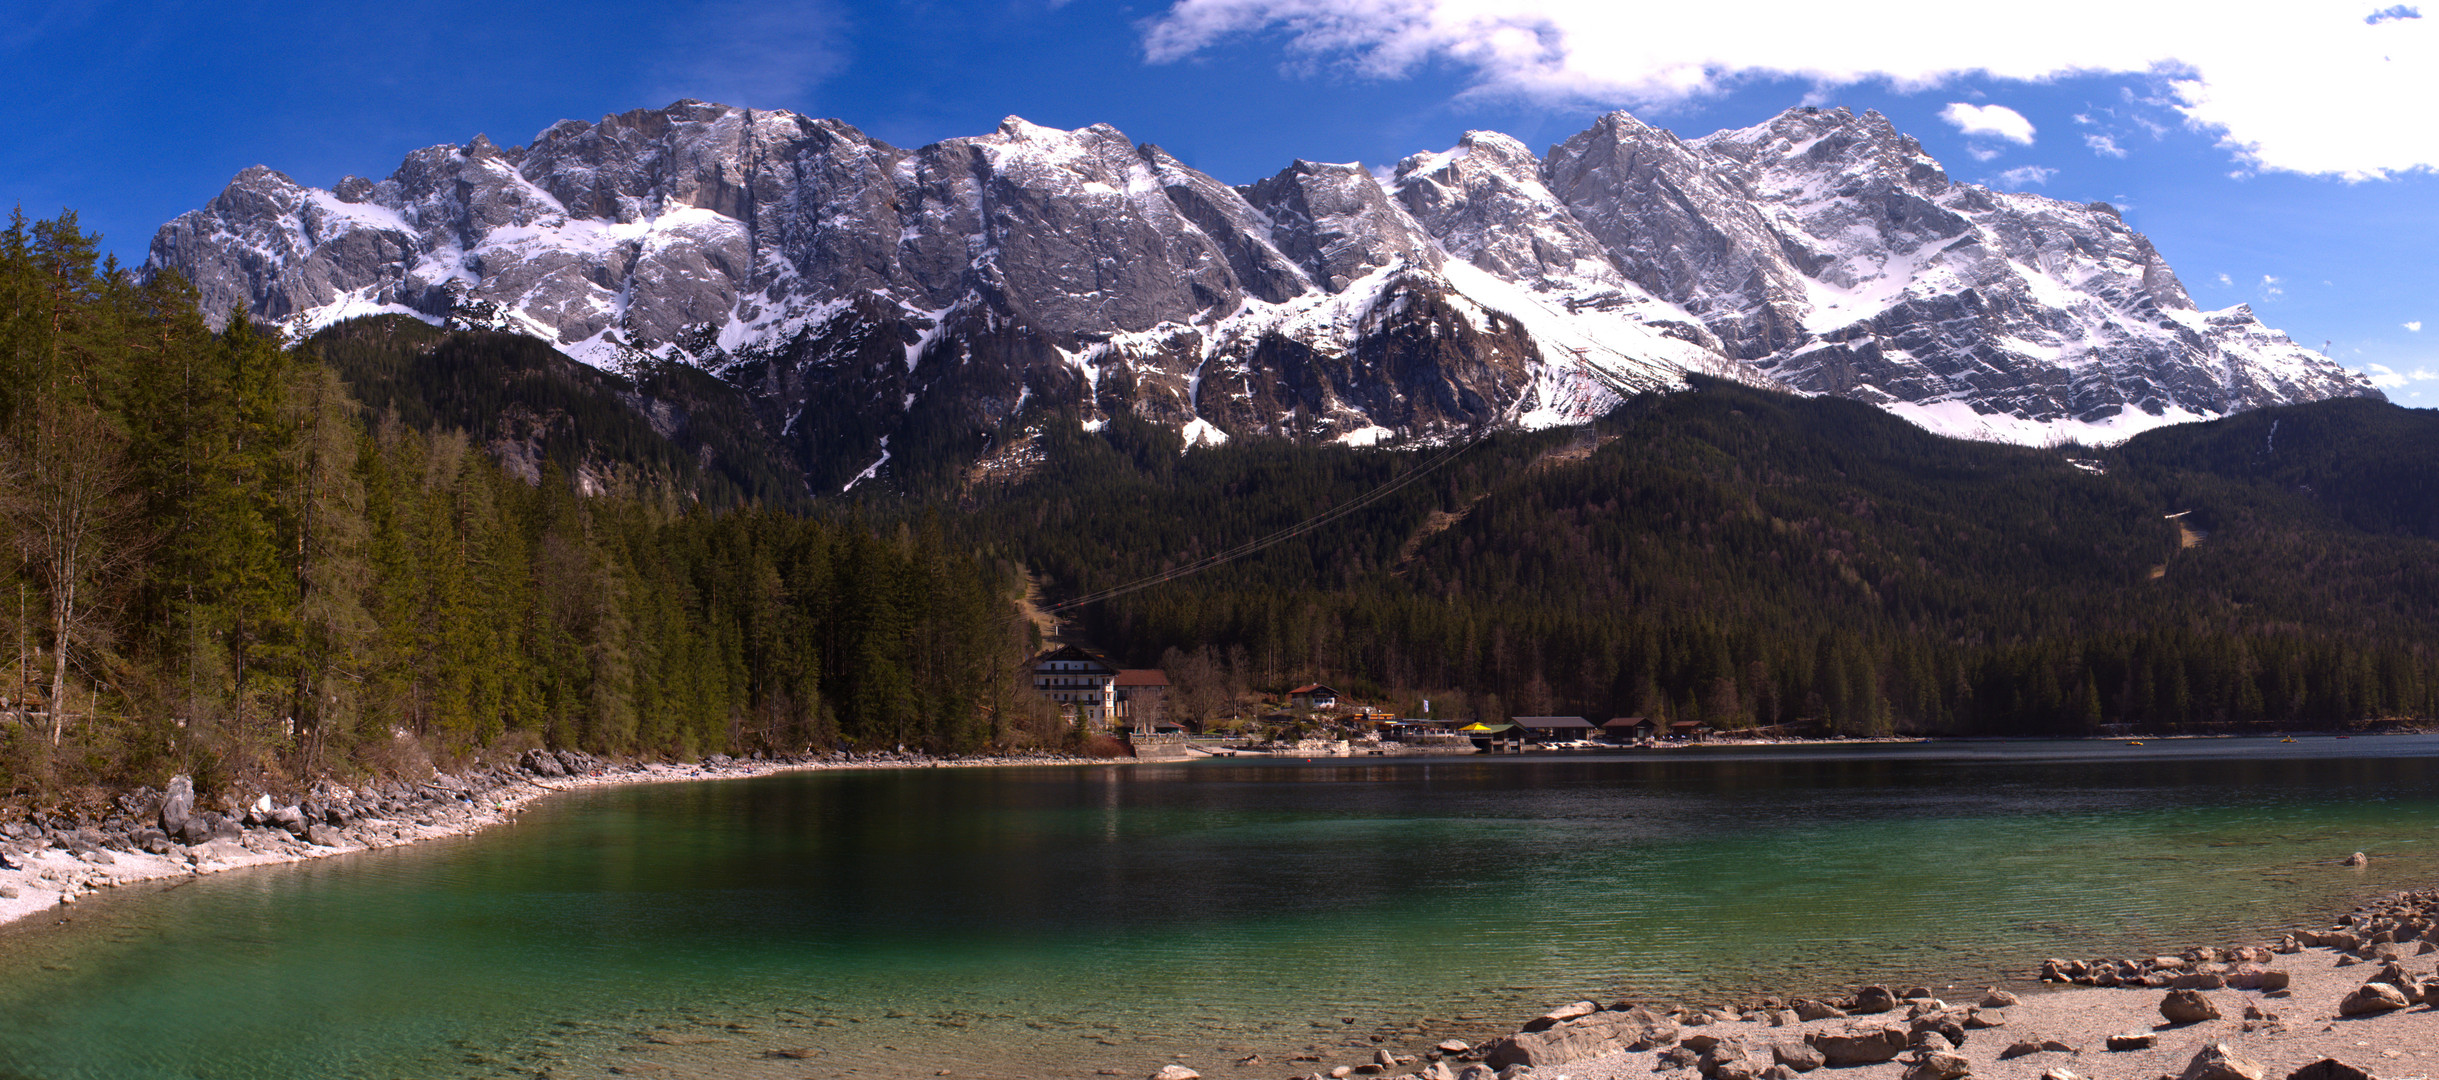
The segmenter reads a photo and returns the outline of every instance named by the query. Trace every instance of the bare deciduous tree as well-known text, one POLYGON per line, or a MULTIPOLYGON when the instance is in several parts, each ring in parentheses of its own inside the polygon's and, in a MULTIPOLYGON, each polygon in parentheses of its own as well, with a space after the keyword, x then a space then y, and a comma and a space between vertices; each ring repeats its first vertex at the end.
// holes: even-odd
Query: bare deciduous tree
POLYGON ((48 697, 52 744, 59 745, 63 732, 68 670, 73 649, 92 635, 110 585, 138 559, 142 546, 134 531, 141 510, 129 487, 119 436, 96 410, 80 405, 46 403, 36 409, 19 438, 0 440, 0 509, 17 552, 49 598, 53 669, 48 697))

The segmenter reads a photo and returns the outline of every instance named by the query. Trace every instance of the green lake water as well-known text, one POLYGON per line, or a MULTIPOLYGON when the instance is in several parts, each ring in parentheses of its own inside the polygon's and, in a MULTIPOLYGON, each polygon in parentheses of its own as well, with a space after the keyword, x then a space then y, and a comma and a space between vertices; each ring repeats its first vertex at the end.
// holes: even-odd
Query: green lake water
POLYGON ((2439 737, 2327 739, 1728 748, 1585 757, 1246 762, 821 773, 609 789, 545 800, 515 824, 469 838, 122 891, 72 908, 72 922, 0 930, 0 1080, 580 1076, 1087 1076, 1108 1067, 1139 1076, 1179 1059, 1213 1077, 1290 1075, 1297 1052, 1355 1064, 1375 1045, 1488 1034, 1572 998, 1702 1001, 1849 987, 1859 979, 2020 984, 2043 958, 2223 944, 2326 918, 2370 893, 2439 883, 2439 737), (2374 856, 2367 871, 2339 865, 2356 849, 2374 856))

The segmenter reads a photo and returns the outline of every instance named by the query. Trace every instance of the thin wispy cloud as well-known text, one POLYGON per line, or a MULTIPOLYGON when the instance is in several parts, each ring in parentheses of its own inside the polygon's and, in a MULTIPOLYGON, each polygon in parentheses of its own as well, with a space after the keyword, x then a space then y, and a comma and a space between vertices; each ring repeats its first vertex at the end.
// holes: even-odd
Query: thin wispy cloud
POLYGON ((2129 152, 2118 145, 2114 139, 2107 135, 2091 134, 2084 137, 2085 144, 2096 154, 2106 157, 2122 159, 2129 156, 2129 152))
POLYGON ((2117 0, 2057 0, 2032 20, 2005 6, 1890 0, 1842 8, 1837 18, 1821 19, 1817 5, 1780 0, 1734 5, 1629 5, 1581 0, 1176 0, 1144 30, 1147 59, 1174 62, 1245 38, 1280 40, 1292 61, 1342 65, 1363 74, 1393 78, 1445 63, 1472 71, 1471 93, 1521 98, 1549 105, 1660 108, 1722 93, 1752 76, 1794 78, 1828 88, 1878 81, 1911 92, 1965 77, 2033 82, 2068 76, 2117 73, 2141 77, 2148 89, 2128 100, 2156 104, 2180 122, 2211 132, 2245 168, 2364 178, 2439 166, 2439 125, 2427 123, 2426 103, 2439 99, 2439 28, 2405 13, 2365 20, 2362 9, 2322 4, 2263 5, 2232 18, 2222 5, 2185 0, 2129 5, 2117 0))
POLYGON ((845 68, 847 57, 841 45, 843 22, 827 2, 754 3, 729 1, 698 6, 676 14, 665 48, 656 51, 663 59, 646 75, 646 99, 657 103, 688 97, 747 107, 805 109, 818 85, 845 68))
POLYGON ((2059 170, 2031 164, 2006 170, 1994 176, 1995 186, 2011 189, 2045 185, 2059 170))
POLYGON ((2272 275, 2264 274, 2259 283, 2259 293, 2264 300, 2272 300, 2282 297, 2285 293, 2281 279, 2272 275))

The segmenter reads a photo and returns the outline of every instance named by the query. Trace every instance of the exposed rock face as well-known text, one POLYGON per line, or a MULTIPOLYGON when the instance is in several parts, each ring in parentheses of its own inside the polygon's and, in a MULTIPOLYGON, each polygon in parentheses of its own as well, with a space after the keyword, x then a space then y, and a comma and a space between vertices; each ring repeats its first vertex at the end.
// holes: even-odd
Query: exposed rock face
POLYGON ((2027 439, 2080 423, 2136 428, 2165 419, 2373 390, 2361 379, 2261 326, 2245 308, 2197 312, 2159 255, 2110 210, 1957 183, 1878 114, 1797 109, 1760 126, 1689 141, 1616 112, 1540 156, 1506 135, 1473 131, 1449 151, 1411 156, 1384 179, 1360 166, 1298 162, 1259 183, 1233 188, 1103 124, 1064 132, 1009 118, 992 133, 903 150, 836 121, 683 100, 668 107, 553 125, 521 148, 474 141, 416 151, 386 180, 349 177, 322 191, 260 166, 157 234, 147 266, 189 276, 215 319, 233 311, 302 329, 382 310, 525 332, 604 367, 654 358, 692 362, 757 391, 771 429, 790 432, 816 486, 885 469, 889 445, 954 443, 971 452, 1029 409, 1094 421, 1129 412, 1201 439, 1248 433, 1354 441, 1447 434, 1486 423, 1554 424, 1588 419, 1634 391, 1679 385, 1687 371, 1855 397, 1970 434, 2027 439))

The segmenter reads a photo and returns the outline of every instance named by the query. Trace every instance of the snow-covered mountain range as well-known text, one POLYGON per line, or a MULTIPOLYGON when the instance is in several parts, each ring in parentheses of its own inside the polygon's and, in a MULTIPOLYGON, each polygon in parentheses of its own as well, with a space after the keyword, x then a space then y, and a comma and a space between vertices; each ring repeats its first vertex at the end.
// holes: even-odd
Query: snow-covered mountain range
POLYGON ((474 141, 416 151, 385 181, 348 177, 324 191, 258 166, 156 235, 146 267, 185 273, 212 314, 234 310, 305 332, 355 315, 388 312, 524 331, 598 367, 692 362, 743 388, 814 477, 876 475, 895 441, 987 443, 1034 407, 1067 411, 1092 423, 1126 411, 1206 441, 1251 434, 1358 443, 1443 436, 1485 423, 1548 425, 1588 420, 1635 391, 1681 385, 1687 372, 1857 398, 1950 433, 2022 442, 2121 437, 2150 426, 2272 404, 2376 393, 2363 377, 2261 325, 2247 307, 2198 311, 2160 255, 2112 209, 1958 183, 1879 114, 1798 108, 1755 127, 1685 141, 1619 111, 1541 154, 1492 131, 1382 169, 1300 161, 1253 185, 1229 186, 1103 124, 1066 132, 1010 118, 988 134, 902 150, 838 121, 682 100, 668 107, 553 125, 521 148, 474 141))

